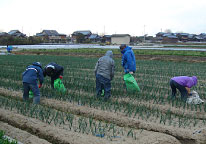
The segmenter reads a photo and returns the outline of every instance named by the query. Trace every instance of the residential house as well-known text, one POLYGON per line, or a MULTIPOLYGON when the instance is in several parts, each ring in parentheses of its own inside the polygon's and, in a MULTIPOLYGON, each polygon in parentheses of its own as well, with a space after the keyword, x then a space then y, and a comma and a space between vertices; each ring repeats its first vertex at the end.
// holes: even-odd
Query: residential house
POLYGON ((130 35, 128 34, 113 34, 111 37, 111 43, 114 44, 129 44, 130 42, 130 35))
POLYGON ((12 30, 9 32, 7 33, 11 36, 18 37, 26 37, 26 34, 21 33, 19 30, 12 30))
POLYGON ((104 43, 109 44, 111 43, 111 35, 104 35, 102 39, 103 44, 104 43))
POLYGON ((162 36, 163 40, 162 38, 162 43, 177 43, 178 41, 178 36, 177 38, 176 34, 172 33, 164 33, 162 36))
POLYGON ((202 33, 199 35, 203 40, 204 41, 206 41, 206 33, 202 33))
POLYGON ((101 37, 97 34, 91 34, 88 39, 92 42, 101 42, 101 37))
POLYGON ((189 34, 188 37, 188 41, 195 41, 195 37, 198 35, 193 34, 189 34))
POLYGON ((186 42, 189 40, 188 36, 190 35, 187 33, 176 33, 177 38, 178 36, 179 41, 186 42))
POLYGON ((170 33, 160 32, 156 34, 156 40, 163 43, 177 43, 179 39, 178 38, 175 33, 170 33))
POLYGON ((0 35, 0 37, 4 37, 9 36, 9 34, 5 32, 1 32, 0 35))
POLYGON ((177 43, 178 41, 178 37, 174 35, 169 35, 164 37, 163 38, 162 43, 177 43))
POLYGON ((156 35, 157 39, 159 37, 164 37, 162 36, 167 33, 162 32, 158 32, 156 35))
POLYGON ((44 42, 55 43, 65 43, 66 41, 66 35, 64 34, 60 34, 55 30, 44 30, 40 33, 37 33, 36 36, 38 37, 42 37, 42 39, 44 42))
POLYGON ((81 31, 74 31, 72 34, 72 40, 73 42, 77 42, 77 40, 80 34, 82 37, 81 43, 82 42, 86 40, 89 39, 90 35, 92 35, 92 32, 89 30, 85 30, 81 31))

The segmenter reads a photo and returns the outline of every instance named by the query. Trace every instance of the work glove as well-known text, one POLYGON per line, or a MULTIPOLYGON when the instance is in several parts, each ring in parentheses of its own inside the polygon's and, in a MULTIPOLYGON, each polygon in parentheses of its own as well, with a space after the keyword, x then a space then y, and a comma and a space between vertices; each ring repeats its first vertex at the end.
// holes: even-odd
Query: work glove
POLYGON ((131 72, 128 73, 133 74, 132 70, 131 72))
POLYGON ((60 75, 59 78, 62 79, 63 79, 63 76, 60 75))
POLYGON ((41 88, 42 87, 42 83, 41 85, 40 83, 38 87, 41 88))

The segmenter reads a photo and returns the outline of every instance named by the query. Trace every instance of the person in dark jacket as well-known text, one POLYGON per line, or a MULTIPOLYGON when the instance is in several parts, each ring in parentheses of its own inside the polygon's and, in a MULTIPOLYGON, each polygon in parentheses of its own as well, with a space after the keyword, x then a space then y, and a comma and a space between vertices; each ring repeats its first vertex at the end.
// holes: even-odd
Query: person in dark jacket
POLYGON ((186 101, 190 93, 190 91, 191 87, 195 86, 197 83, 197 77, 195 76, 190 77, 186 76, 179 76, 171 78, 170 83, 170 84, 172 91, 172 99, 175 99, 176 97, 176 89, 178 89, 180 91, 181 95, 181 99, 184 101, 186 101))
POLYGON ((63 72, 64 68, 61 66, 53 62, 52 62, 48 64, 47 64, 44 69, 43 72, 44 77, 48 76, 51 77, 51 87, 54 88, 54 80, 58 79, 58 78, 62 79, 63 77, 63 72))
POLYGON ((40 62, 34 62, 32 65, 28 66, 24 72, 23 72, 22 76, 23 82, 23 86, 24 90, 23 97, 24 100, 28 100, 29 98, 29 93, 30 89, 32 91, 34 95, 33 99, 33 103, 38 104, 40 103, 40 93, 39 88, 41 88, 42 85, 44 80, 42 68, 40 62), (38 79, 39 81, 39 87, 38 85, 38 79))
POLYGON ((101 57, 96 64, 95 69, 96 83, 96 88, 97 98, 99 98, 101 96, 102 92, 103 89, 104 91, 104 99, 105 101, 108 100, 111 94, 111 80, 113 79, 114 75, 115 64, 113 58, 112 60, 113 54, 111 50, 110 50, 106 52, 105 56, 101 57))
POLYGON ((125 74, 126 73, 130 73, 131 74, 135 73, 136 69, 136 62, 134 52, 132 51, 132 47, 130 47, 124 44, 123 44, 119 46, 121 47, 120 48, 122 55, 122 65, 124 69, 125 74))

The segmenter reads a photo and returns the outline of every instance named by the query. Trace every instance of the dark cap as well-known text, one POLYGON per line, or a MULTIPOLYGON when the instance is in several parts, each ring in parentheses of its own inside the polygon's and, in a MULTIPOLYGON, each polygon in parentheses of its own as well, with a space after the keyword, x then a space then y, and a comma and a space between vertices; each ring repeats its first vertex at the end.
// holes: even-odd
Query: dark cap
POLYGON ((119 48, 122 49, 126 48, 126 44, 121 44, 119 48))
POLYGON ((42 68, 42 66, 40 62, 33 62, 32 65, 36 66, 40 66, 38 67, 42 68))

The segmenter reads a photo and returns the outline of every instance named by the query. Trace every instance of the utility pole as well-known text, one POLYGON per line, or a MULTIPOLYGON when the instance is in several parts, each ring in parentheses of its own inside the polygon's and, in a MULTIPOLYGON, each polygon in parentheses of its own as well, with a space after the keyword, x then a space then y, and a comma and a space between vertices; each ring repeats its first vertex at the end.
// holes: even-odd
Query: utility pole
POLYGON ((144 26, 144 44, 145 42, 145 24, 144 26))

